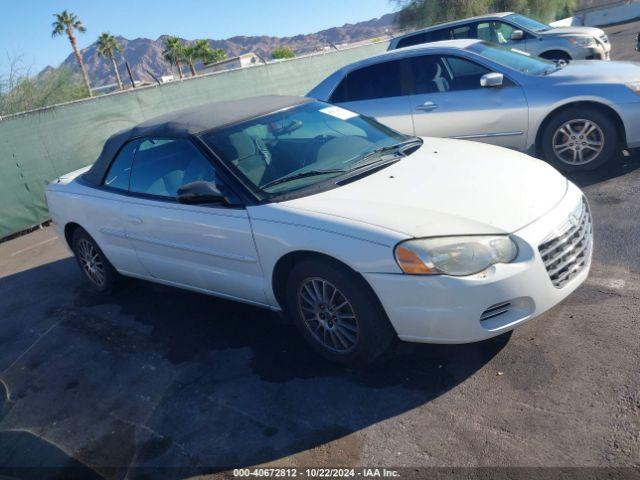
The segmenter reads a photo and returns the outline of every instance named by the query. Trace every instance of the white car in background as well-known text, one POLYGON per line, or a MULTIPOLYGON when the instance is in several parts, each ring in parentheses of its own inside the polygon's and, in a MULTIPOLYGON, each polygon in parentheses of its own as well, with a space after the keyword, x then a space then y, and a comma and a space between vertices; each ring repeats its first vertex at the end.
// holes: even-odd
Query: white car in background
POLYGON ((610 60, 611 45, 605 32, 599 28, 580 26, 554 27, 514 12, 501 12, 436 25, 396 37, 391 40, 388 50, 393 50, 410 46, 445 40, 464 39, 478 39, 521 50, 540 57, 553 60, 610 60))
POLYGON ((371 119, 329 104, 304 98, 271 96, 206 105, 154 119, 110 137, 92 169, 71 173, 48 185, 46 195, 54 226, 73 251, 83 273, 96 289, 106 292, 121 274, 228 298, 288 313, 312 347, 332 361, 350 364, 371 362, 397 338, 412 342, 461 343, 482 340, 509 331, 551 308, 577 288, 588 277, 592 248, 592 229, 587 203, 579 189, 546 163, 506 149, 463 141, 403 136, 371 119))

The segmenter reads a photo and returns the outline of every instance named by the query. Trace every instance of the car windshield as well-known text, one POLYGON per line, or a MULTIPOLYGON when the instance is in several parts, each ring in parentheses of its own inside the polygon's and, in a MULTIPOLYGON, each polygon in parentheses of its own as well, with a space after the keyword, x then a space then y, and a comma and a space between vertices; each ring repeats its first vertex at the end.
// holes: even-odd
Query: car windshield
POLYGON ((331 180, 360 168, 401 156, 404 148, 412 143, 421 142, 417 137, 408 137, 380 124, 371 118, 365 117, 345 109, 322 102, 314 101, 295 107, 249 120, 223 129, 205 133, 200 137, 243 181, 247 186, 261 197, 268 198, 285 194, 331 180))
POLYGON ((525 74, 537 76, 546 75, 562 67, 552 61, 540 58, 514 48, 500 46, 487 42, 478 42, 467 47, 469 50, 495 62, 517 71, 525 74))
POLYGON ((521 27, 532 31, 539 32, 549 30, 552 28, 548 25, 543 23, 525 16, 518 14, 512 14, 505 17, 517 25, 521 27))

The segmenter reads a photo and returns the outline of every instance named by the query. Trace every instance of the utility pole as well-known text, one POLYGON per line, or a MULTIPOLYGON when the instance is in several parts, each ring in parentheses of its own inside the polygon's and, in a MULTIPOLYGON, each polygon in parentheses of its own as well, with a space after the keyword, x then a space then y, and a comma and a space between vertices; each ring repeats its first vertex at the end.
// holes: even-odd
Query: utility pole
POLYGON ((126 68, 129 76, 132 87, 132 88, 136 89, 135 84, 130 68, 130 67, 127 61, 125 61, 126 68))
POLYGON ((147 69, 145 69, 146 73, 151 76, 158 85, 160 85, 162 84, 160 80, 150 71, 147 69))

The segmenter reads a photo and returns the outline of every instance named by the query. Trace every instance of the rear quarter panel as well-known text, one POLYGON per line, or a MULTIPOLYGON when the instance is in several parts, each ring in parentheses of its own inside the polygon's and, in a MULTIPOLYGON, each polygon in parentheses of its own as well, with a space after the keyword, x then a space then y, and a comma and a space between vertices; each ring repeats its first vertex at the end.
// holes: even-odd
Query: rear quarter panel
POLYGON ((66 243, 65 232, 65 227, 70 224, 77 224, 89 233, 103 251, 107 258, 117 270, 123 273, 140 272, 141 268, 132 246, 125 235, 121 212, 124 207, 123 201, 124 197, 118 194, 84 185, 78 175, 70 177, 66 176, 53 182, 47 187, 46 194, 49 209, 56 232, 66 243))

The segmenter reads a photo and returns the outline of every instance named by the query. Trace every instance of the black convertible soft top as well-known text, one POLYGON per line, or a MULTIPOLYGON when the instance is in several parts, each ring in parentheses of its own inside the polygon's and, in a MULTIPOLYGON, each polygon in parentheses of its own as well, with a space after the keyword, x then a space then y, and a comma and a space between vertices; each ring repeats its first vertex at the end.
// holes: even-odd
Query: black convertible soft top
POLYGON ((140 137, 159 137, 186 138, 200 133, 247 120, 283 109, 314 101, 309 98, 290 96, 271 95, 267 96, 254 97, 238 100, 210 103, 180 110, 153 118, 133 127, 120 131, 108 138, 99 157, 90 169, 83 176, 83 180, 93 185, 100 185, 109 166, 114 157, 125 143, 132 139, 140 137))

